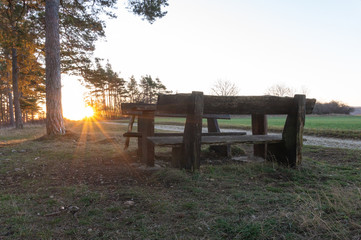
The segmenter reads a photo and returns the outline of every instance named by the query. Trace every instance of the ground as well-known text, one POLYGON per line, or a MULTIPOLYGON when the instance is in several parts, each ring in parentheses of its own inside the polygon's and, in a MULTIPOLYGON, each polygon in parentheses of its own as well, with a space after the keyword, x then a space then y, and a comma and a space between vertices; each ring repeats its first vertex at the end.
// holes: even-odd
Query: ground
MULTIPOLYGON (((74 122, 66 124, 69 130, 66 136, 53 138, 44 137, 44 126, 27 126, 24 133, 17 130, 1 131, 0 165, 0 239, 361 239, 361 151, 314 147, 305 147, 303 165, 298 169, 289 169, 273 163, 254 161, 249 162, 225 160, 203 148, 203 163, 200 171, 192 173, 170 168, 168 162, 170 154, 169 149, 157 149, 157 164, 161 167, 157 170, 144 168, 137 161, 135 150, 136 143, 132 142, 129 150, 123 151, 124 140, 120 135, 126 129, 119 126, 90 123, 74 122)), ((237 146, 238 153, 242 154, 241 149, 248 150, 247 146, 237 146)))

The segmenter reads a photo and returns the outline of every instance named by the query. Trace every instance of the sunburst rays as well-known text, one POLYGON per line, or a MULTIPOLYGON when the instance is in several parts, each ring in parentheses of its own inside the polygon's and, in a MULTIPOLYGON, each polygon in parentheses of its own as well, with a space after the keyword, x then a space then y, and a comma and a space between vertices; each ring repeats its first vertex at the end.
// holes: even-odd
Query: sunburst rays
POLYGON ((132 160, 128 152, 124 151, 121 145, 124 141, 119 141, 116 134, 108 130, 104 126, 105 122, 101 121, 95 117, 83 119, 82 124, 81 131, 77 145, 76 151, 74 153, 75 156, 73 164, 76 165, 80 164, 84 166, 88 164, 84 162, 87 158, 92 158, 92 156, 87 155, 87 149, 90 147, 94 148, 91 150, 95 153, 94 158, 91 162, 101 165, 101 164, 105 164, 111 160, 113 165, 117 162, 122 162, 122 165, 127 168, 128 171, 135 175, 140 175, 139 171, 137 171, 131 166, 132 160), (114 151, 114 157, 109 157, 108 153, 104 153, 101 151, 114 151), (104 144, 104 140, 108 146, 104 148, 96 144, 104 144))

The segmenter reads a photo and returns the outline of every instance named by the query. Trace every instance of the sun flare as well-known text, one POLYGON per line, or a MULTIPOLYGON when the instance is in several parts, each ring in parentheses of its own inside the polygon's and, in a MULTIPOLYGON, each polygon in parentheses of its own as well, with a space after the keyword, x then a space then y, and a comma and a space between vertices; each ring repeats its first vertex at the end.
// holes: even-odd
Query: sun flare
POLYGON ((63 91, 62 98, 63 116, 70 120, 80 120, 93 117, 95 113, 92 107, 86 104, 84 97, 86 93, 86 89, 81 85, 79 81, 69 76, 67 76, 62 79, 64 84, 62 91, 63 91))
POLYGON ((63 111, 65 119, 66 118, 72 120, 81 120, 85 118, 90 118, 94 116, 94 111, 92 107, 79 104, 74 105, 74 104, 70 106, 64 106, 64 111, 63 111))
POLYGON ((94 116, 94 109, 90 106, 86 106, 84 110, 85 116, 85 117, 89 118, 94 116))

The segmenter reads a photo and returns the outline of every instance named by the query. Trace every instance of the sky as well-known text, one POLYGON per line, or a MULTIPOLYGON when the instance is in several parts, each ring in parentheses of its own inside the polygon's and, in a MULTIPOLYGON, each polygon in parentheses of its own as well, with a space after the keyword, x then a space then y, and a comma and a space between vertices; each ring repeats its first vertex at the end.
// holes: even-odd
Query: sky
MULTIPOLYGON (((168 15, 151 24, 128 11, 124 2, 120 3, 117 11, 118 19, 107 20, 106 39, 97 42, 94 57, 108 59, 115 71, 120 72, 120 76, 127 80, 133 74, 138 81, 141 76, 150 75, 161 80, 170 91, 183 93, 200 90, 209 95, 212 87, 217 80, 227 80, 235 83, 239 89, 239 95, 263 95, 272 85, 283 84, 300 92, 307 88, 307 97, 316 99, 321 102, 336 100, 352 106, 361 106, 361 0, 292 0, 169 0, 168 15)), ((73 89, 74 80, 65 79, 63 94, 67 95, 66 88, 73 89)))

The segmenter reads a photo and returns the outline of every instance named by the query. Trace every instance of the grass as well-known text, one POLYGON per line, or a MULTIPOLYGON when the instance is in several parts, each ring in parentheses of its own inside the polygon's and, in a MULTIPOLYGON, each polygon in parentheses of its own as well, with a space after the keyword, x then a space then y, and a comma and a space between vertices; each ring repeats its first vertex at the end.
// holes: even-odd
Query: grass
MULTIPOLYGON (((150 171, 139 168, 134 153, 136 144, 132 139, 129 151, 123 151, 123 139, 121 135, 127 127, 111 124, 84 124, 80 122, 68 122, 67 127, 72 131, 63 138, 39 138, 44 132, 44 126, 25 127, 24 131, 2 130, 7 137, 0 149, 0 239, 360 239, 361 232, 361 151, 336 149, 306 146, 304 150, 304 160, 300 169, 288 169, 272 163, 260 162, 221 161, 211 158, 203 163, 200 171, 193 174, 168 167, 168 162, 158 160, 156 163, 164 167, 157 171, 150 171)), ((170 154, 169 148, 157 151, 157 156, 170 154)), ((247 153, 247 147, 241 145, 237 148, 244 148, 247 153)))
POLYGON ((19 143, 23 141, 34 139, 39 137, 45 134, 45 128, 39 126, 41 126, 42 125, 38 125, 34 124, 36 125, 27 125, 25 126, 26 130, 24 132, 22 129, 8 128, 0 128, 0 145, 6 143, 6 144, 19 143), (41 128, 42 130, 39 129, 41 128))

